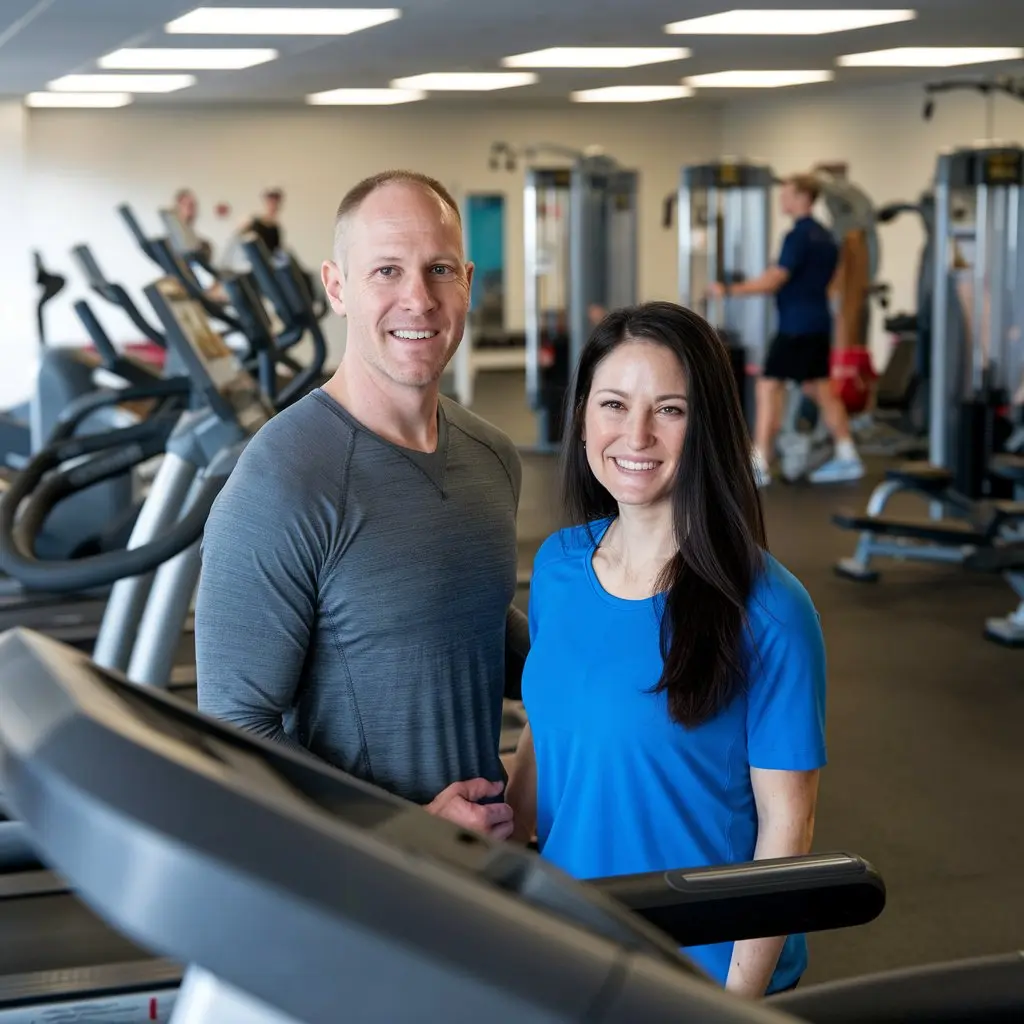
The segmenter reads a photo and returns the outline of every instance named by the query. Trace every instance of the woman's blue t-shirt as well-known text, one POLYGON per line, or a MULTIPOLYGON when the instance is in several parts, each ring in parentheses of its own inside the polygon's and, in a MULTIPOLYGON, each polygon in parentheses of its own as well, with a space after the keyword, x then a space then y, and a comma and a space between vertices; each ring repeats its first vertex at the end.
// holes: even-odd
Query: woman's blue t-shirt
MULTIPOLYGON (((748 769, 813 770, 825 765, 825 651, 817 612, 802 584, 769 554, 748 605, 749 685, 722 713, 691 730, 670 720, 666 695, 650 693, 661 674, 659 602, 616 598, 603 589, 592 566, 594 546, 609 522, 583 527, 565 529, 547 539, 535 557, 529 605, 531 648, 523 673, 523 698, 531 727, 537 767, 537 832, 542 855, 573 876, 583 879, 753 860, 757 835, 757 812, 748 769)), ((788 937, 768 992, 789 987, 799 979, 807 963, 806 940, 800 935, 788 937)), ((726 980, 734 943, 726 942, 684 950, 722 985, 726 980)))

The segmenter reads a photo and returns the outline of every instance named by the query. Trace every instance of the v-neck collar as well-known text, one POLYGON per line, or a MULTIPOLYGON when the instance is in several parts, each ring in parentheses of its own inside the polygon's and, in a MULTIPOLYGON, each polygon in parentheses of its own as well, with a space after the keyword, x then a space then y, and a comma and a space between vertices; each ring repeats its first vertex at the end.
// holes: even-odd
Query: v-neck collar
POLYGON ((371 430, 322 388, 317 388, 311 394, 347 422, 358 432, 374 442, 400 455, 419 469, 443 497, 446 477, 448 449, 450 433, 449 426, 443 403, 439 399, 437 410, 437 443, 434 452, 424 452, 399 445, 371 430))

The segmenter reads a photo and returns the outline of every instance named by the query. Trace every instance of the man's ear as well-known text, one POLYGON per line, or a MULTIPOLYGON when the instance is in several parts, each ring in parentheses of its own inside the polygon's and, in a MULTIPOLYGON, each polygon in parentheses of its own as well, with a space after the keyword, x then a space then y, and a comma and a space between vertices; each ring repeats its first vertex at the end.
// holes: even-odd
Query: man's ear
POLYGON ((344 290, 342 273, 336 263, 328 260, 323 262, 321 270, 321 277, 324 289, 333 311, 340 316, 345 316, 346 312, 344 301, 344 290))

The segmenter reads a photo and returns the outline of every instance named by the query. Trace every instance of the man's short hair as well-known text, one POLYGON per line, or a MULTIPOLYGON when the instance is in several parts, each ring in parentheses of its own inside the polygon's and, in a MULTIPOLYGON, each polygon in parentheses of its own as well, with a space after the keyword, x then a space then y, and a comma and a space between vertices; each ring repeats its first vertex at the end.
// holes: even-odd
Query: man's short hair
POLYGON ((816 202, 821 192, 821 185, 817 178, 811 174, 796 174, 790 176, 785 180, 794 190, 807 196, 812 203, 816 202))
POLYGON ((175 204, 180 204, 184 199, 194 196, 193 189, 186 187, 177 190, 174 197, 175 204))
POLYGON ((352 187, 342 199, 337 209, 334 229, 335 253, 337 254, 344 225, 370 195, 383 186, 394 183, 402 183, 417 186, 435 195, 453 214, 457 223, 461 227, 462 223, 461 212, 457 203, 447 188, 436 179, 416 171, 401 169, 394 169, 381 172, 365 178, 352 187))

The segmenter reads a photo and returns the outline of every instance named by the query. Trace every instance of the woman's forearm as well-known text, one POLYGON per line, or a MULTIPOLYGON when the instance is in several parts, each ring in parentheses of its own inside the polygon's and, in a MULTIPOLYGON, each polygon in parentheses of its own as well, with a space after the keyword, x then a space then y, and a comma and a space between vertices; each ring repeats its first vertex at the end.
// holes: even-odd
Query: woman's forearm
MULTIPOLYGON (((739 995, 752 998, 763 997, 771 980, 787 936, 740 940, 735 943, 725 989, 739 995)), ((754 855, 755 860, 805 855, 810 851, 813 831, 813 820, 794 816, 787 816, 781 819, 768 819, 760 828, 754 855)))
POLYGON ((505 799, 513 811, 514 819, 513 831, 510 837, 512 841, 527 843, 533 839, 536 828, 536 814, 537 792, 536 767, 531 734, 528 725, 523 730, 509 775, 505 799))

